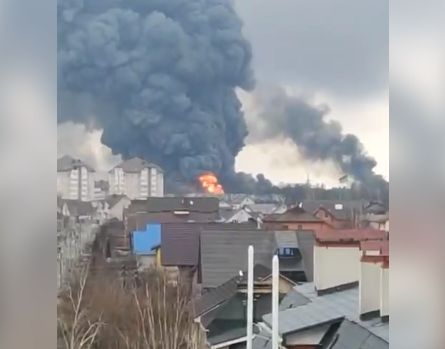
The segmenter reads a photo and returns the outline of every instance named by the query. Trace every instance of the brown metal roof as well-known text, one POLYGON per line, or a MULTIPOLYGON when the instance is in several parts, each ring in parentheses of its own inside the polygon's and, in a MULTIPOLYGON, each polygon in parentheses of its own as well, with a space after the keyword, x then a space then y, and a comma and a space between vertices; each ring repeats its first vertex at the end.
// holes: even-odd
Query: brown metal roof
POLYGON ((234 231, 249 230, 255 229, 256 225, 251 223, 245 223, 241 224, 231 223, 168 223, 162 224, 161 231, 161 263, 165 266, 197 266, 199 263, 200 241, 200 233, 204 230, 230 230, 234 231))
POLYGON ((129 214, 146 212, 144 213, 167 212, 179 211, 188 212, 213 213, 217 214, 219 207, 219 199, 214 197, 196 197, 192 198, 184 197, 151 197, 146 200, 133 200, 126 211, 129 214))

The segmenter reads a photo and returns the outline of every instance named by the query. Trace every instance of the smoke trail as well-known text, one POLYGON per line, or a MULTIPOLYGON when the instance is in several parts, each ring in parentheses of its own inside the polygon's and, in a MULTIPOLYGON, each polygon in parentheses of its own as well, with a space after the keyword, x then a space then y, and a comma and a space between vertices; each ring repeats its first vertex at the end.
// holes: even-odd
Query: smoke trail
POLYGON ((313 106, 305 99, 288 95, 283 89, 276 87, 266 89, 257 89, 254 98, 257 109, 257 119, 249 125, 250 133, 249 137, 251 142, 260 142, 267 139, 280 138, 290 138, 297 146, 302 155, 308 160, 330 160, 338 167, 340 171, 363 183, 369 183, 377 179, 373 171, 377 163, 374 158, 367 155, 362 144, 355 135, 343 133, 341 125, 337 122, 325 120, 330 108, 326 106, 313 106))
POLYGON ((242 23, 235 13, 231 2, 226 0, 98 0, 86 2, 79 0, 58 0, 58 15, 59 123, 68 120, 85 123, 93 117, 95 126, 103 129, 102 142, 124 158, 135 156, 143 157, 161 165, 171 177, 191 181, 202 171, 209 170, 228 177, 234 173, 234 159, 243 146, 247 130, 235 88, 250 89, 253 85, 253 76, 250 64, 252 55, 250 45, 241 35, 242 23))

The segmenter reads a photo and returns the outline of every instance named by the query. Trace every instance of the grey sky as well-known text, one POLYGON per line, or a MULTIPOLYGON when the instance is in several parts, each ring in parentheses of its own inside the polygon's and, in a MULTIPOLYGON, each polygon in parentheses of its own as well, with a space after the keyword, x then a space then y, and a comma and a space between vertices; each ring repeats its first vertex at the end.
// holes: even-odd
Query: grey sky
MULTIPOLYGON (((251 1, 235 0, 235 6, 244 23, 244 33, 253 46, 253 64, 258 85, 281 85, 293 94, 307 96, 315 104, 327 104, 330 108, 329 118, 339 121, 346 132, 356 134, 363 143, 368 153, 378 161, 375 171, 387 177, 389 173, 388 76, 388 0, 382 0, 278 0, 274 1, 262 0, 251 1)), ((335 184, 338 175, 331 164, 309 163, 299 158, 298 149, 289 142, 277 140, 266 145, 248 144, 237 158, 237 168, 251 172, 263 172, 276 182, 283 181, 303 181, 308 174, 317 182, 335 184), (282 161, 277 166, 276 155, 289 157, 288 161, 282 161)), ((250 123, 256 122, 255 108, 248 95, 244 94, 240 97, 245 107, 246 117, 250 123)))
POLYGON ((252 1, 236 0, 236 7, 245 24, 244 32, 253 45, 255 73, 259 80, 301 85, 312 89, 321 90, 339 97, 367 97, 371 94, 379 93, 388 86, 388 0, 275 0, 258 0, 252 1))

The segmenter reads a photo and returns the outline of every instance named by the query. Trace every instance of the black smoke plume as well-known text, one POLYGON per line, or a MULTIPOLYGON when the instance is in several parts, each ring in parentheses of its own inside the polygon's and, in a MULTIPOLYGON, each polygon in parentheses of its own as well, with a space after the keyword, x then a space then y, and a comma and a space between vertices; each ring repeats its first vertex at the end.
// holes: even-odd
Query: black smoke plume
MULTIPOLYGON (((242 35, 242 25, 230 0, 58 0, 58 60, 59 122, 72 121, 103 129, 101 142, 125 158, 138 156, 159 164, 168 175, 167 182, 177 188, 186 187, 203 171, 214 171, 229 191, 268 193, 277 189, 262 174, 254 178, 247 174, 234 172, 235 158, 244 145, 248 130, 235 89, 251 90, 255 84, 251 67, 252 52, 250 44, 242 35)), ((364 183, 371 183, 376 178, 372 171, 376 161, 364 153, 360 142, 354 135, 343 135, 339 124, 325 121, 326 109, 313 107, 301 100, 288 98, 285 94, 271 91, 271 95, 260 101, 264 109, 260 120, 268 125, 263 131, 253 130, 253 137, 266 138, 282 135, 292 139, 306 158, 316 160, 331 159, 338 165, 341 171, 364 183)))
POLYGON ((95 127, 103 128, 102 142, 124 158, 139 156, 161 165, 173 180, 192 181, 199 173, 209 170, 229 179, 234 172, 234 159, 243 146, 247 131, 240 104, 235 92, 236 88, 249 89, 253 87, 253 75, 250 65, 252 54, 250 45, 241 34, 242 24, 229 0, 100 0, 88 1, 60 0, 58 6, 59 122, 71 120, 85 123, 93 118, 95 127))

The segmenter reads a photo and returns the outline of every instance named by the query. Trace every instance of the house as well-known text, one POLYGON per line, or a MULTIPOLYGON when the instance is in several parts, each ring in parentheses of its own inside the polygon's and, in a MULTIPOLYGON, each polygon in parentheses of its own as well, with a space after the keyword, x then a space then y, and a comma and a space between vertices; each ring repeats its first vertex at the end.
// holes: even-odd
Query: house
POLYGON ((130 206, 131 202, 131 201, 127 196, 123 195, 122 195, 115 194, 107 196, 104 200, 105 201, 108 207, 108 219, 112 219, 115 218, 121 221, 123 221, 124 217, 124 210, 128 208, 130 206))
POLYGON ((221 222, 230 223, 237 223, 254 222, 261 226, 261 215, 254 212, 250 210, 246 207, 243 207, 235 210, 231 209, 221 209, 220 207, 219 213, 221 222))
POLYGON ((124 161, 109 171, 109 178, 110 194, 126 195, 131 199, 145 199, 149 197, 160 197, 164 196, 164 179, 163 170, 158 166, 145 160, 136 157, 124 161))
POLYGON ((69 155, 65 155, 57 160, 57 194, 63 199, 70 200, 91 201, 94 197, 94 182, 95 170, 91 167, 79 159, 75 159, 69 155))
POLYGON ((193 222, 195 223, 166 223, 161 225, 161 235, 160 258, 161 266, 172 272, 175 270, 180 279, 190 288, 193 294, 199 294, 202 281, 200 266, 200 238, 202 231, 216 230, 221 231, 231 230, 237 232, 256 230, 256 225, 251 223, 239 224, 203 222, 203 223, 193 222))
MULTIPOLYGON (((202 326, 206 333, 207 337, 207 341, 210 348, 230 348, 245 344, 246 338, 246 310, 247 288, 247 274, 245 271, 233 277, 221 285, 192 300, 190 304, 191 311, 196 321, 202 326)), ((254 321, 261 321, 263 315, 271 311, 271 295, 272 291, 271 270, 262 265, 258 264, 254 266, 254 321)), ((295 284, 281 274, 279 277, 279 292, 283 296, 289 292, 295 284)))
MULTIPOLYGON (((318 294, 313 283, 307 283, 295 286, 283 299, 280 304, 279 321, 279 333, 283 347, 295 349, 318 348, 344 348, 353 349, 376 348, 388 348, 389 336, 389 324, 378 317, 362 319, 358 311, 359 293, 358 286, 354 285, 345 289, 322 295, 318 294)), ((264 324, 268 330, 263 332, 264 338, 260 341, 266 348, 270 343, 270 335, 272 318, 271 314, 267 314, 263 316, 264 324)))
POLYGON ((142 228, 137 229, 139 230, 132 231, 130 236, 131 240, 132 253, 136 257, 140 269, 146 269, 152 266, 156 265, 156 248, 160 245, 161 239, 161 225, 157 223, 151 223, 142 228))
POLYGON ((304 261, 304 257, 310 258, 312 248, 310 244, 310 238, 305 237, 306 242, 302 236, 302 244, 297 243, 299 238, 297 232, 293 231, 286 231, 278 232, 254 229, 256 230, 219 230, 215 229, 213 230, 202 230, 200 237, 200 267, 202 286, 204 290, 217 287, 229 279, 238 272, 247 268, 247 257, 246 252, 249 245, 253 246, 255 251, 254 256, 254 263, 270 268, 273 254, 278 254, 282 265, 280 269, 283 275, 294 281, 306 280, 310 275, 306 272, 306 268, 310 268, 312 261, 304 261), (287 254, 283 251, 287 249, 292 250, 292 254, 287 254))
POLYGON ((317 217, 327 222, 331 226, 337 229, 346 229, 358 227, 358 223, 365 206, 365 201, 361 200, 306 200, 301 202, 301 207, 307 211, 314 214, 317 217))
POLYGON ((362 253, 360 269, 359 294, 359 306, 360 316, 363 318, 379 316, 383 319, 387 319, 389 315, 389 240, 379 240, 377 241, 362 241, 360 244, 360 249, 362 253))
POLYGON ((384 231, 372 229, 344 229, 346 230, 315 231, 314 264, 314 282, 316 290, 320 293, 324 293, 353 284, 357 284, 360 278, 360 261, 361 257, 360 244, 366 241, 384 240, 387 239, 388 234, 384 231))
POLYGON ((229 203, 230 207, 235 210, 242 208, 242 207, 250 205, 255 204, 254 198, 251 196, 247 194, 240 194, 236 193, 238 194, 226 194, 222 197, 223 201, 229 203))
POLYGON ((97 210, 92 203, 88 201, 74 200, 70 200, 62 199, 58 196, 58 211, 61 215, 65 217, 69 217, 73 218, 75 222, 98 221, 97 210))
POLYGON ((263 219, 263 224, 266 229, 275 230, 304 230, 323 231, 332 229, 331 225, 325 221, 317 217, 298 206, 287 209, 284 213, 276 213, 265 215, 263 219))
POLYGON ((313 280, 313 252, 315 239, 313 231, 299 231, 295 232, 291 231, 274 231, 277 252, 276 253, 279 258, 279 265, 280 273, 292 280, 296 282, 304 282, 313 280))
POLYGON ((218 209, 219 205, 218 199, 213 197, 198 197, 194 198, 180 197, 152 197, 145 200, 133 200, 124 213, 124 220, 133 217, 141 217, 147 221, 144 225, 150 221, 156 221, 159 223, 167 223, 196 221, 197 222, 208 222, 217 221, 219 217, 218 209))

